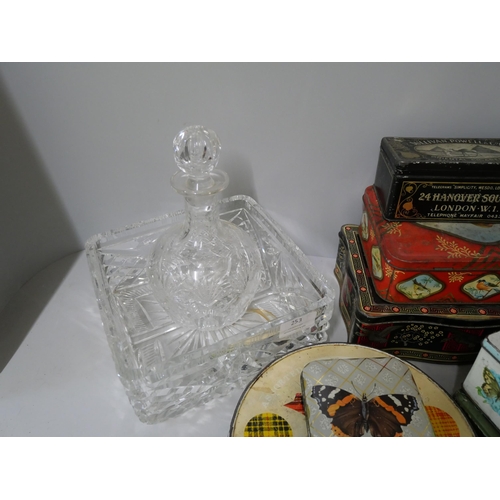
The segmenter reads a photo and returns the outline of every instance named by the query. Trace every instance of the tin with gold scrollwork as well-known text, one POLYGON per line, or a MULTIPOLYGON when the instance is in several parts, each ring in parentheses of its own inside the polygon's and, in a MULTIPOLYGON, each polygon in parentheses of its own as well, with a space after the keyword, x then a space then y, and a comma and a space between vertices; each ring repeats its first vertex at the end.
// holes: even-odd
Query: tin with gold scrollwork
POLYGON ((392 303, 382 300, 375 291, 370 270, 367 265, 361 244, 360 227, 356 225, 346 225, 341 228, 335 271, 340 287, 339 308, 347 330, 349 343, 372 347, 404 358, 446 363, 473 363, 480 348, 482 341, 487 335, 500 329, 500 305, 493 303, 474 303, 460 304, 448 303, 420 304, 415 302, 399 303, 392 303))
POLYGON ((500 304, 500 224, 477 222, 408 222, 388 221, 384 217, 373 186, 368 186, 363 196, 363 213, 359 231, 360 239, 376 292, 381 299, 394 303, 410 303, 423 304, 427 303, 458 304, 464 303, 483 304, 500 304))

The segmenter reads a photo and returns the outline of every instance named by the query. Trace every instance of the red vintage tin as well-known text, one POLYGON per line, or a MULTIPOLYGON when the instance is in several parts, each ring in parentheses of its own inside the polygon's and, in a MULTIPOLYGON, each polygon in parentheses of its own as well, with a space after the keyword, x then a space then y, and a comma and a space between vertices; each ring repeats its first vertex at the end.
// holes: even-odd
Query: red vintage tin
POLYGON ((374 184, 385 218, 389 220, 426 220, 455 222, 472 221, 489 221, 500 222, 500 139, 456 139, 406 138, 384 137, 381 142, 378 165, 374 184))
POLYGON ((485 223, 403 222, 389 221, 384 218, 374 189, 371 185, 365 191, 363 198, 364 209, 359 230, 362 245, 368 264, 376 293, 384 300, 395 303, 500 303, 500 224, 485 223))
POLYGON ((361 246, 358 225, 345 225, 341 230, 335 270, 335 274, 340 285, 339 307, 347 330, 348 342, 383 350, 399 357, 445 363, 473 363, 480 349, 483 338, 500 329, 500 305, 488 303, 464 304, 423 304, 409 303, 393 304, 380 299, 374 288, 374 283, 361 246))

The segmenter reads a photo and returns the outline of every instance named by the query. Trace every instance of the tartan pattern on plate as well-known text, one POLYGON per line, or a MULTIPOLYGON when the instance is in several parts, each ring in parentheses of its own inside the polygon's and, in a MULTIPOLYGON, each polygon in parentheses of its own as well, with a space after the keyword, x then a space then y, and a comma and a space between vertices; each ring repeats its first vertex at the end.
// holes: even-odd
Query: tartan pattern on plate
POLYGON ((261 413, 261 414, 254 416, 246 425, 244 432, 244 437, 292 437, 293 433, 290 424, 282 417, 273 413, 261 413))
POLYGON ((432 406, 425 406, 425 408, 433 427, 435 436, 438 437, 460 437, 459 429, 454 419, 446 412, 439 408, 432 406))

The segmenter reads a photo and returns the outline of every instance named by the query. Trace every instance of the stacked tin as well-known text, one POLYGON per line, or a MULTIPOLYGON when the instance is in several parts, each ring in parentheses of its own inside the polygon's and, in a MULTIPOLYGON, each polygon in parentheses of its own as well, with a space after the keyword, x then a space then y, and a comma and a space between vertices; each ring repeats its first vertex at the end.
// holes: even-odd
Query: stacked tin
POLYGON ((500 330, 500 139, 436 139, 387 137, 382 139, 378 164, 374 184, 366 188, 363 197, 363 214, 359 224, 342 226, 335 272, 341 288, 340 307, 347 329, 349 342, 377 348, 402 357, 448 363, 473 363, 483 341, 490 333, 500 330))
POLYGON ((462 385, 455 395, 455 399, 477 428, 484 436, 499 437, 500 433, 500 331, 492 334, 483 340, 482 346, 476 359, 462 385))

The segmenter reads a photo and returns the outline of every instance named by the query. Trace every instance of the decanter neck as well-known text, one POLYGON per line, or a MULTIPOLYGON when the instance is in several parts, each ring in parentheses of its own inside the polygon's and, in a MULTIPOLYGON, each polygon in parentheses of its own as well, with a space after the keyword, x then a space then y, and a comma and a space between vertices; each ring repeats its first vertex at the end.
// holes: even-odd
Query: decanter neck
POLYGON ((215 230, 220 224, 219 214, 220 198, 220 193, 216 193, 215 195, 203 196, 185 196, 185 210, 186 214, 185 223, 185 232, 193 231, 198 228, 203 228, 203 230, 210 232, 212 228, 215 230))

